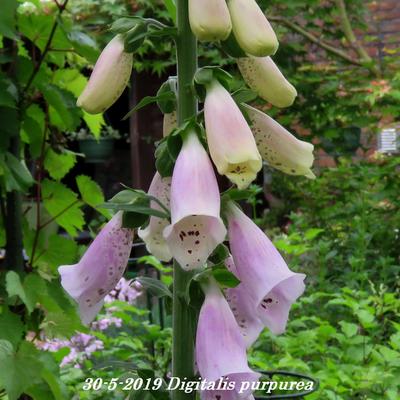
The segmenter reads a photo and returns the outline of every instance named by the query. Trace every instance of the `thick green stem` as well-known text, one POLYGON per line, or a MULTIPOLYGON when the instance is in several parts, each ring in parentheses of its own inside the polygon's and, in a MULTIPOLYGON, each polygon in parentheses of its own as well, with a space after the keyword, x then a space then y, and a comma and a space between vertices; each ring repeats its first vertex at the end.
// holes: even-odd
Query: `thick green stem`
MULTIPOLYGON (((173 376, 190 380, 194 379, 194 351, 195 329, 195 315, 194 310, 189 307, 185 301, 184 294, 188 283, 191 278, 191 273, 186 272, 181 269, 177 262, 174 262, 174 269, 173 323, 173 376)), ((191 31, 189 23, 188 8, 188 0, 177 0, 177 24, 178 28, 177 47, 178 83, 178 121, 180 125, 187 119, 193 117, 197 112, 197 101, 194 93, 192 89, 192 80, 197 68, 197 45, 196 40, 191 31)), ((173 393, 172 400, 194 400, 196 396, 195 393, 189 394, 177 390, 173 393)))

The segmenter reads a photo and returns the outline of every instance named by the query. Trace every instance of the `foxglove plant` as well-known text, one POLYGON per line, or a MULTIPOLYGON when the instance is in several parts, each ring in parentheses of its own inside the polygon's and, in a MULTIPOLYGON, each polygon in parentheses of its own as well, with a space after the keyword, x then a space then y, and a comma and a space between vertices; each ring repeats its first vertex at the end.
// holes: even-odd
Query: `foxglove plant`
POLYGON ((189 0, 189 18, 192 31, 199 41, 218 41, 227 39, 230 34, 232 29, 232 25, 228 8, 226 4, 225 0, 205 0, 201 1, 197 0, 189 0))
POLYGON ((227 207, 226 213, 228 221, 228 235, 232 254, 236 269, 237 276, 246 289, 253 302, 253 313, 275 334, 284 333, 291 306, 304 291, 304 283, 305 275, 292 272, 288 267, 276 248, 260 228, 238 208, 232 201, 227 207))
MULTIPOLYGON (((256 383, 261 375, 249 368, 246 352, 266 325, 274 335, 282 333, 285 329, 291 306, 303 292, 305 275, 292 272, 269 239, 231 200, 254 181, 262 167, 262 156, 271 165, 287 173, 312 177, 312 145, 299 141, 277 123, 264 114, 245 105, 238 106, 229 91, 230 76, 216 68, 197 69, 197 44, 195 35, 202 41, 225 41, 222 46, 233 46, 235 40, 246 56, 236 60, 246 82, 260 97, 278 107, 286 107, 292 104, 297 94, 296 90, 281 73, 269 56, 276 52, 279 44, 274 31, 255 0, 177 0, 177 30, 154 20, 139 17, 119 19, 113 26, 117 35, 104 50, 78 103, 87 111, 93 113, 104 111, 120 96, 128 81, 132 64, 131 52, 149 35, 155 40, 163 39, 173 32, 176 36, 178 77, 173 79, 178 85, 163 84, 155 98, 164 114, 163 138, 156 149, 157 171, 147 194, 137 190, 127 190, 109 203, 109 207, 119 211, 101 232, 77 265, 59 267, 64 289, 78 302, 83 321, 89 322, 101 307, 104 296, 114 288, 125 268, 135 227, 151 253, 164 262, 173 258, 174 274, 172 299, 173 343, 172 376, 182 379, 195 376, 195 360, 202 379, 213 381, 223 378, 235 385, 233 390, 210 389, 200 392, 202 400, 254 400, 250 384, 244 392, 238 389, 243 382, 256 383), (228 225, 228 235, 231 257, 225 260, 226 267, 241 283, 225 290, 225 298, 213 277, 216 248, 225 241, 227 231, 221 216, 221 198, 217 181, 207 150, 219 174, 228 177, 240 190, 228 190, 224 197, 222 212, 228 225), (191 285, 200 283, 206 295, 197 320, 198 309, 192 303, 191 285), (126 214, 132 229, 122 228, 122 211, 126 214), (204 103, 204 113, 198 113, 197 95, 204 103), (251 119, 251 128, 245 118, 251 119)), ((173 400, 194 400, 195 395, 178 390, 172 393, 173 400)), ((162 293, 170 293, 167 287, 162 293)))
POLYGON ((61 277, 61 283, 66 292, 77 301, 82 322, 86 324, 92 321, 103 305, 104 298, 116 285, 123 275, 130 255, 133 237, 133 230, 122 227, 122 212, 118 212, 105 226, 89 247, 79 262, 74 265, 61 266, 58 270, 61 277))
POLYGON ((130 79, 133 63, 133 56, 125 51, 123 39, 121 35, 117 35, 110 41, 101 54, 97 61, 90 78, 84 90, 78 99, 77 105, 82 108, 87 112, 91 114, 96 114, 104 112, 116 102, 125 89, 130 79))
MULTIPOLYGON (((196 339, 196 361, 199 372, 202 378, 210 382, 216 381, 222 378, 234 383, 231 395, 235 394, 235 397, 225 397, 239 399, 239 392, 243 381, 250 382, 257 382, 261 375, 255 372, 250 369, 247 362, 246 345, 230 308, 219 288, 215 283, 211 282, 205 288, 205 299, 200 311, 196 339)), ((217 394, 212 392, 207 394, 203 398, 218 399, 217 394)), ((247 390, 241 394, 240 398, 246 398, 251 394, 251 390, 247 390)))
POLYGON ((248 55, 250 56, 237 59, 237 63, 242 76, 248 86, 264 100, 279 108, 283 108, 291 106, 297 97, 297 92, 294 86, 290 84, 273 61, 271 57, 255 57, 248 55))
POLYGON ((248 54, 259 57, 268 56, 275 54, 279 46, 278 40, 272 27, 264 14, 258 5, 255 0, 228 0, 227 2, 229 9, 232 22, 234 35, 241 48, 248 54))
POLYGON ((315 175, 311 170, 314 161, 314 157, 313 153, 314 147, 311 143, 299 140, 273 119, 264 113, 246 104, 245 108, 252 123, 252 130, 254 134, 257 146, 263 159, 271 166, 288 174, 293 175, 303 175, 311 179, 315 179, 315 175))
POLYGON ((207 93, 204 106, 204 113, 207 139, 210 152, 213 161, 216 166, 219 173, 226 176, 241 189, 245 188, 255 179, 257 174, 262 167, 262 160, 258 150, 252 133, 242 113, 228 92, 218 81, 214 80, 207 86, 207 93))
MULTIPOLYGON (((168 220, 155 216, 151 216, 148 226, 145 228, 140 228, 138 231, 138 236, 145 242, 147 250, 161 261, 167 262, 171 260, 172 256, 168 246, 163 236, 164 229, 168 224, 168 220)), ((162 178, 158 172, 156 172, 149 188, 148 194, 156 198, 168 208, 170 204, 170 198, 171 178, 162 178)), ((152 199, 150 206, 155 209, 162 210, 161 206, 152 199)))
POLYGON ((164 236, 172 254, 184 270, 190 270, 200 268, 206 263, 207 259, 214 249, 225 239, 226 229, 220 217, 220 195, 215 175, 210 161, 195 132, 190 132, 184 140, 183 146, 175 165, 172 178, 171 193, 171 224, 164 229, 164 236))

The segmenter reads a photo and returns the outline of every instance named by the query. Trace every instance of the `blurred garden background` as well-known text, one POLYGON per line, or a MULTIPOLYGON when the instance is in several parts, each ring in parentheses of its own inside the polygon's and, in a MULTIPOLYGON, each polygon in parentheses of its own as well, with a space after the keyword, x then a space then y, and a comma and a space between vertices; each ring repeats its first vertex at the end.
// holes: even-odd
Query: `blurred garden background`
MULTIPOLYGON (((105 115, 89 115, 75 105, 101 49, 113 37, 108 26, 120 16, 136 14, 172 24, 172 0, 70 0, 62 4, 61 0, 0 0, 0 219, 0 399, 162 399, 165 394, 98 390, 84 391, 86 377, 99 378, 168 376, 171 358, 171 313, 169 296, 131 282, 138 276, 159 277, 167 286, 171 284, 171 267, 148 255, 139 239, 134 243, 126 276, 106 299, 106 304, 96 321, 86 328, 80 323, 75 304, 61 289, 57 267, 76 262, 110 213, 100 205, 121 190, 122 185, 147 190, 154 172, 154 144, 163 137, 163 118, 157 105, 151 104, 123 120, 123 116, 145 96, 154 96, 162 83, 175 73, 175 45, 147 39, 134 57, 134 68, 129 89, 105 115)), ((316 145, 315 180, 286 175, 266 165, 243 207, 268 234, 294 271, 307 274, 307 291, 293 308, 286 333, 276 337, 266 330, 250 351, 250 363, 255 369, 295 371, 319 379, 321 388, 306 399, 353 400, 400 399, 400 83, 400 3, 396 0, 264 0, 257 2, 265 9, 282 45, 274 59, 300 93, 292 108, 280 110, 255 99, 253 105, 268 113, 298 137, 316 145)), ((200 46, 200 65, 218 65, 235 75, 237 90, 245 86, 232 59, 215 46, 200 46)))

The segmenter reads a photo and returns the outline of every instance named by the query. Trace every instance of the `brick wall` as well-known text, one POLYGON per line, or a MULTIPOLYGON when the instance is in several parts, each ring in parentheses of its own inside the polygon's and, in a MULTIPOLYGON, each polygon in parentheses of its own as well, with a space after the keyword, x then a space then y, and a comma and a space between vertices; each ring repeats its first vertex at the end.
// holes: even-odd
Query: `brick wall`
POLYGON ((371 27, 370 33, 375 39, 368 47, 368 51, 372 57, 381 58, 385 56, 396 54, 399 55, 400 43, 400 0, 378 0, 370 2, 369 6, 371 17, 370 23, 371 27))

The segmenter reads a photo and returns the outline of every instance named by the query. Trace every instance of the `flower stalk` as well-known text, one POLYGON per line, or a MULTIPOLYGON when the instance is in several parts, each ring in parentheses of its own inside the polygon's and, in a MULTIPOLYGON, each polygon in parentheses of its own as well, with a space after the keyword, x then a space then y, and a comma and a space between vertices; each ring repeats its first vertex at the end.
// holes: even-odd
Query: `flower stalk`
MULTIPOLYGON (((186 302, 184 296, 187 284, 191 278, 192 273, 184 271, 177 262, 174 262, 173 318, 173 353, 172 368, 173 376, 190 380, 195 376, 194 367, 194 356, 195 316, 193 311, 186 302)), ((182 124, 185 120, 196 115, 197 111, 197 101, 192 89, 192 81, 197 68, 197 42, 191 30, 189 20, 188 0, 177 0, 177 26, 178 30, 177 41, 178 94, 178 125, 182 124)), ((172 394, 172 400, 195 400, 196 393, 188 394, 183 391, 176 390, 172 394)))

